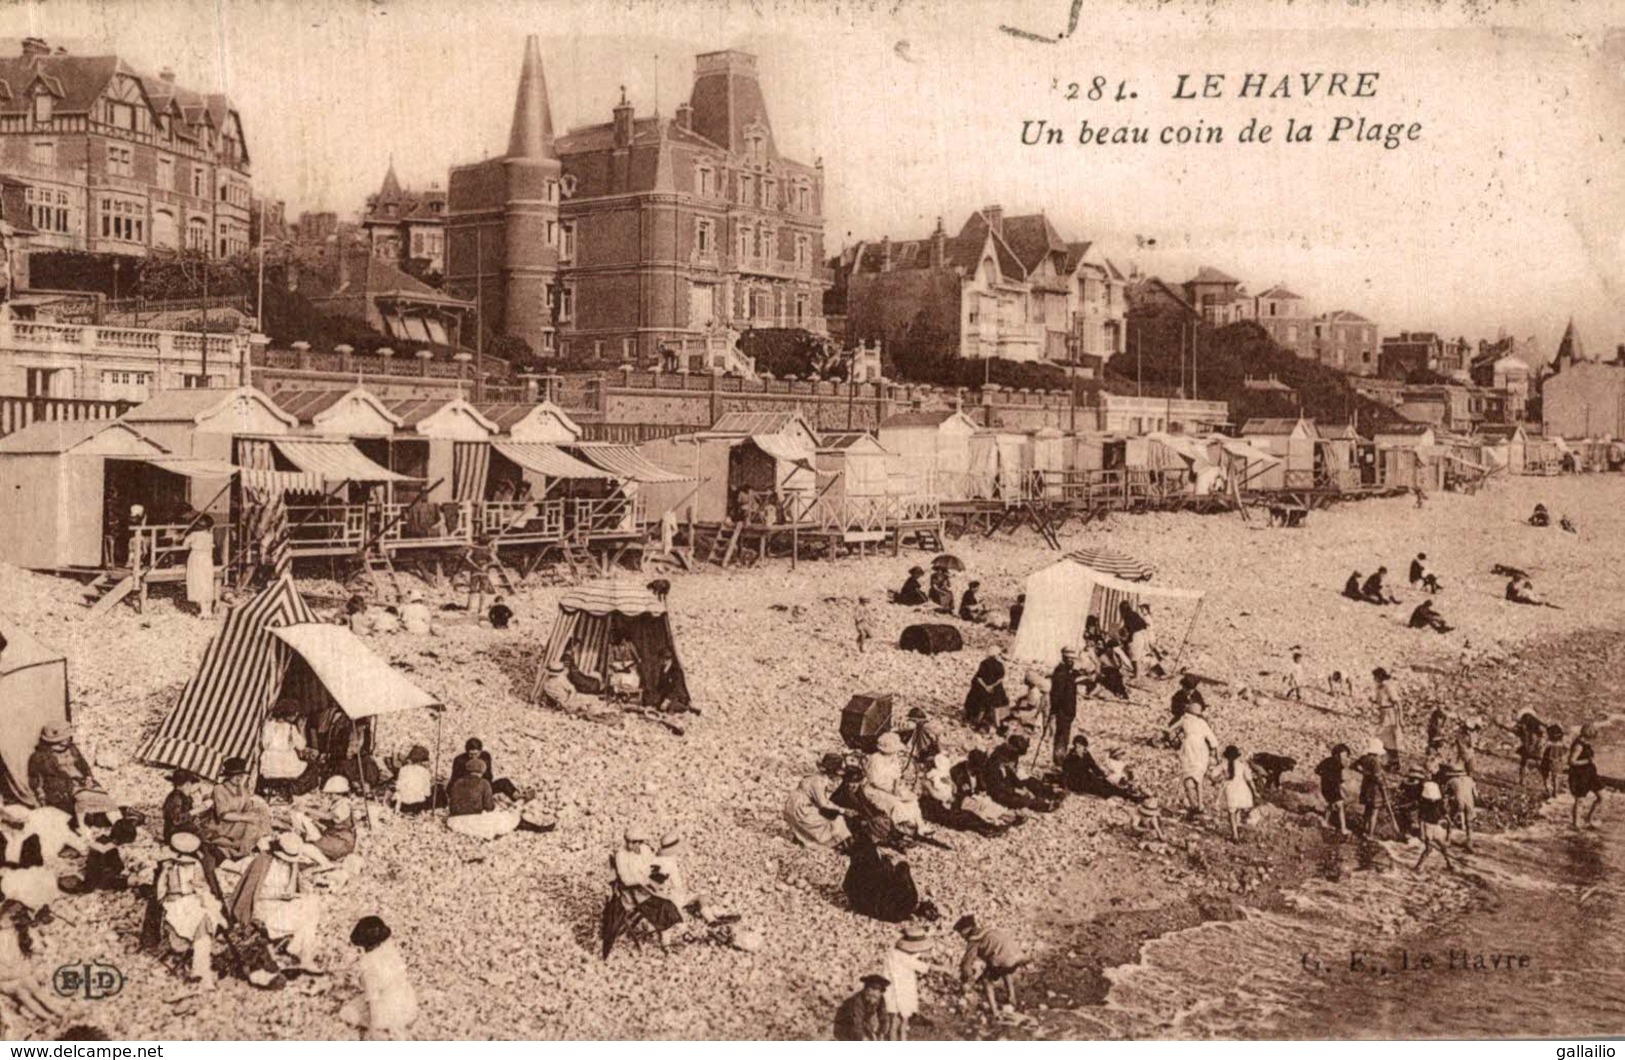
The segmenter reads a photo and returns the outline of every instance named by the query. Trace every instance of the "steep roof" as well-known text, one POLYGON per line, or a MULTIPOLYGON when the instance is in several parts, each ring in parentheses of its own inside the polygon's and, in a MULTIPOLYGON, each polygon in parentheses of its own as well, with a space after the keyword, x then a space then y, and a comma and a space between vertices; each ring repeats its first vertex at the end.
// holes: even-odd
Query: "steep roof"
POLYGON ((296 418, 284 411, 268 396, 254 387, 229 387, 225 388, 204 388, 161 391, 126 413, 120 418, 131 423, 150 422, 195 422, 233 402, 240 394, 262 404, 273 414, 291 426, 297 426, 296 418))
POLYGON ((993 226, 983 211, 978 210, 967 219, 957 238, 961 241, 969 240, 975 243, 974 259, 968 267, 974 269, 980 258, 982 249, 990 235, 1001 273, 1011 279, 1024 279, 1028 271, 1007 242, 993 226))
POLYGON ((1244 436, 1264 436, 1289 435, 1293 433, 1301 422, 1310 426, 1313 434, 1312 425, 1300 419, 1288 418, 1254 418, 1246 421, 1240 433, 1244 436))
POLYGON ((1257 297, 1281 300, 1303 300, 1301 296, 1295 293, 1283 285, 1277 284, 1260 293, 1257 297))
POLYGON ((1185 283, 1190 284, 1217 284, 1240 285, 1241 281, 1217 269, 1207 266, 1202 266, 1194 276, 1185 283))
POLYGON ((1003 220, 1000 233, 1024 271, 1030 274, 1045 257, 1054 254, 1061 256, 1063 265, 1069 247, 1043 213, 1008 217, 1003 220))
POLYGON ((7 113, 22 113, 29 105, 27 91, 38 79, 55 99, 54 110, 66 113, 87 113, 118 71, 139 78, 138 74, 115 55, 89 56, 54 54, 36 57, 12 56, 0 61, 0 79, 11 93, 0 110, 7 113))
POLYGON ((1568 322, 1559 344, 1555 360, 1564 360, 1577 361, 1586 359, 1584 348, 1579 335, 1571 318, 1568 322))
POLYGON ((510 133, 507 157, 537 160, 557 158, 554 143, 554 134, 538 36, 531 34, 526 36, 525 51, 510 133))
POLYGON ((118 421, 103 419, 83 420, 45 420, 37 421, 0 439, 0 453, 15 454, 58 454, 65 453, 109 430, 127 431, 141 441, 152 445, 155 450, 162 452, 163 448, 118 421))

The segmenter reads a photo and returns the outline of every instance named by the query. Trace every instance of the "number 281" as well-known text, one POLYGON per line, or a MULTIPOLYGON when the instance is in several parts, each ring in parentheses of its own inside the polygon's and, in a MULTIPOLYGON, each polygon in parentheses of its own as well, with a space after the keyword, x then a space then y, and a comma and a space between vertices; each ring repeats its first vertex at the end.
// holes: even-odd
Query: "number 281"
POLYGON ((1112 86, 1105 76, 1096 76, 1086 85, 1075 82, 1067 84, 1064 98, 1069 101, 1084 99, 1091 101, 1099 101, 1109 98, 1113 101, 1121 102, 1130 98, 1125 81, 1117 82, 1115 94, 1108 96, 1112 86))

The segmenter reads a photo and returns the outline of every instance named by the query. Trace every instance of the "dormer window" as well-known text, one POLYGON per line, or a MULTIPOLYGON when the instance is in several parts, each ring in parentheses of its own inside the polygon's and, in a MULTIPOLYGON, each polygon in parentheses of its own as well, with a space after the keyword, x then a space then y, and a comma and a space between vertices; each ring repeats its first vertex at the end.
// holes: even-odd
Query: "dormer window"
POLYGON ((47 92, 40 92, 34 96, 33 107, 33 114, 35 123, 47 123, 52 120, 54 103, 54 98, 47 92))

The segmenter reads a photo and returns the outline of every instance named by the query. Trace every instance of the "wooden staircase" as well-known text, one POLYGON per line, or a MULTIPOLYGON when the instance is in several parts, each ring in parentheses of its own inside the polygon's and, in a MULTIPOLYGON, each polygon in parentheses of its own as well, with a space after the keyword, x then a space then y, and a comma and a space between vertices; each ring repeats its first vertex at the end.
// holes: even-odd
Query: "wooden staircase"
POLYGON ((121 571, 109 571, 99 574, 86 588, 86 602, 90 609, 90 617, 99 617, 106 614, 138 588, 137 580, 134 574, 121 571))
POLYGON ((367 547, 361 553, 363 571, 379 600, 385 600, 387 593, 392 602, 399 603, 403 597, 402 591, 395 568, 386 551, 375 547, 367 547))

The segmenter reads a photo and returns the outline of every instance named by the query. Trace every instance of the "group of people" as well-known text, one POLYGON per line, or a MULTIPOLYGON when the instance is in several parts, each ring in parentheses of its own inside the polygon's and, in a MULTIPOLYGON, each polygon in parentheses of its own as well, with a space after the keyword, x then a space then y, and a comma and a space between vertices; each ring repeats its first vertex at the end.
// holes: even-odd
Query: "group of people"
POLYGON ((1519 787, 1523 786, 1526 777, 1531 771, 1539 775, 1544 799, 1558 798, 1564 777, 1574 802, 1571 807, 1571 824, 1577 830, 1581 825, 1581 809, 1588 799, 1583 823, 1588 827, 1594 827, 1594 816, 1599 808, 1605 787, 1596 765, 1594 743, 1597 737, 1597 728, 1592 722, 1583 724, 1573 740, 1565 744, 1565 731, 1562 725, 1544 722, 1527 710, 1520 715, 1513 730, 1518 737, 1519 787))
MULTIPOLYGON (((1418 553, 1411 562, 1408 580, 1412 587, 1427 594, 1412 610, 1407 620, 1407 628, 1447 633, 1454 629, 1435 608, 1431 597, 1443 591, 1443 587, 1436 574, 1428 567, 1426 553, 1418 553)), ((1346 580, 1342 592, 1345 599, 1382 606, 1400 604, 1400 600, 1386 584, 1388 569, 1380 565, 1373 573, 1363 577, 1359 571, 1353 571, 1346 580)))
MULTIPOLYGON (((917 565, 911 567, 900 589, 892 593, 892 602, 904 606, 931 606, 939 613, 956 616, 963 621, 981 624, 989 622, 993 614, 981 598, 981 581, 969 580, 963 593, 956 598, 953 584, 952 565, 941 556, 933 564, 927 584, 927 570, 917 565)), ((1019 597, 1010 610, 1010 628, 1015 630, 1020 620, 1020 608, 1025 598, 1019 597)), ((859 647, 872 635, 872 622, 865 631, 865 623, 860 620, 859 647)), ((860 599, 860 608, 867 607, 867 597, 860 599)))
MULTIPOLYGON (((919 975, 934 971, 945 972, 950 969, 933 964, 927 957, 936 946, 928 930, 910 923, 883 959, 882 970, 862 976, 860 989, 842 1002, 834 1017, 833 1036, 836 1041, 909 1040, 909 1024, 919 1010, 919 975)), ((1003 986, 1010 1011, 1017 1003, 1016 975, 1030 961, 1021 945, 1004 929, 982 925, 972 913, 958 918, 953 928, 965 946, 957 971, 960 982, 984 988, 990 1011, 1000 1011, 995 987, 1003 986)))
MULTIPOLYGON (((1542 503, 1537 503, 1528 521, 1529 525, 1538 528, 1548 528, 1551 524, 1551 519, 1548 508, 1542 503)), ((1563 531, 1578 534, 1577 525, 1565 514, 1559 518, 1559 526, 1563 531)))

